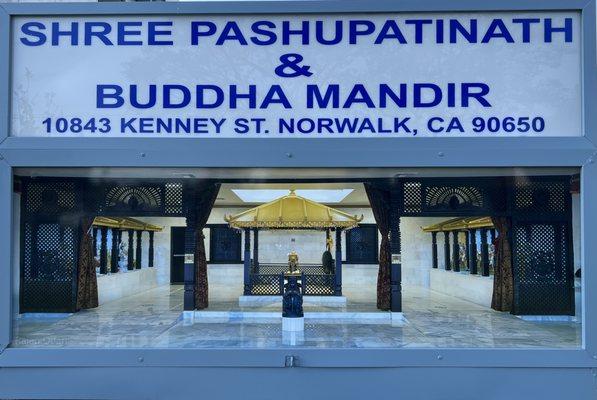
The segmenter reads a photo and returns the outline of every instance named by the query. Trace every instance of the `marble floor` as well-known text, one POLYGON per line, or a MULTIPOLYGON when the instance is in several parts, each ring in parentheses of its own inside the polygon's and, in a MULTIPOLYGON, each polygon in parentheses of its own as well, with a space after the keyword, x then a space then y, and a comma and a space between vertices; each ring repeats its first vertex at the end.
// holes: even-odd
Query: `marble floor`
MULTIPOLYGON (((404 287, 403 303, 405 324, 377 323, 355 319, 331 320, 306 320, 304 335, 290 337, 282 332, 280 320, 233 319, 222 321, 198 318, 182 318, 183 290, 181 286, 164 286, 105 304, 96 309, 69 315, 34 314, 21 316, 15 320, 12 347, 79 348, 124 347, 185 348, 275 348, 292 346, 323 348, 395 348, 400 347, 431 348, 576 348, 581 346, 581 325, 573 322, 537 322, 525 321, 506 313, 500 313, 478 305, 420 287, 404 287)), ((349 301, 343 312, 376 312, 374 303, 353 303, 349 301)), ((236 302, 213 301, 208 310, 241 310, 236 302)), ((272 310, 274 306, 266 306, 264 310, 272 310)), ((311 311, 325 311, 321 307, 311 311)))

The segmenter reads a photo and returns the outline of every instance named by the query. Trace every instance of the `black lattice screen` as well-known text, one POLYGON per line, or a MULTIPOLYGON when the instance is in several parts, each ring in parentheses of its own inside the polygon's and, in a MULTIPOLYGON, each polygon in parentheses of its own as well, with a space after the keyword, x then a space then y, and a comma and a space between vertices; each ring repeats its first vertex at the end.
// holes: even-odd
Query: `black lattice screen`
POLYGON ((304 295, 327 296, 333 296, 335 293, 334 289, 335 283, 335 275, 331 274, 325 275, 304 275, 304 280, 303 285, 304 295))
POLYGON ((282 295, 283 291, 283 281, 282 274, 250 274, 251 286, 251 295, 282 295))
POLYGON ((346 256, 346 262, 353 264, 374 264, 378 263, 378 232, 376 224, 362 224, 355 228, 346 231, 346 241, 347 245, 346 256))
POLYGON ((181 182, 175 181, 145 180, 141 181, 131 180, 118 180, 116 181, 89 181, 88 186, 92 208, 97 211, 97 215, 118 216, 174 216, 183 215, 183 187, 181 182))
POLYGON ((76 293, 76 279, 78 255, 78 229, 82 206, 82 191, 79 183, 73 180, 47 179, 23 180, 22 204, 21 249, 21 269, 20 308, 21 312, 71 312, 75 311, 76 293))
POLYGON ((227 225, 210 225, 210 263, 241 263, 241 231, 231 228, 227 225))
POLYGON ((504 213, 506 208, 506 197, 503 183, 501 178, 452 178, 446 179, 427 178, 418 180, 404 180, 402 184, 404 196, 403 201, 403 215, 408 216, 415 215, 419 216, 428 215, 457 216, 468 215, 494 215, 504 213))
POLYGON ((513 225, 511 238, 513 251, 514 294, 514 313, 525 315, 574 315, 574 285, 571 222, 571 201, 569 187, 569 179, 565 177, 550 177, 532 178, 515 178, 513 188, 513 225))

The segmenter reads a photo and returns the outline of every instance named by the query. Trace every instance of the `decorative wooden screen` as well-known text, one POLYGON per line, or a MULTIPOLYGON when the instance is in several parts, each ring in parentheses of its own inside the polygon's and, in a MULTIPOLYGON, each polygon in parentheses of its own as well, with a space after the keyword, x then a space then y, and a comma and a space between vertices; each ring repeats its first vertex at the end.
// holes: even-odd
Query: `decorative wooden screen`
POLYGON ((89 199, 91 208, 96 210, 97 215, 108 216, 183 216, 183 186, 181 182, 175 181, 145 180, 141 181, 126 179, 124 180, 98 181, 89 181, 88 185, 90 194, 89 199))
POLYGON ((512 239, 514 286, 514 313, 524 315, 575 315, 572 241, 570 181, 568 177, 521 177, 514 179, 512 195, 513 211, 511 241, 512 239))
POLYGON ((225 224, 220 225, 209 225, 210 233, 210 263, 241 263, 241 231, 231 228, 225 224))
POLYGON ((378 232, 376 224, 360 224, 359 227, 346 231, 346 242, 347 246, 346 251, 346 262, 350 264, 374 264, 378 263, 378 232))
POLYGON ((447 179, 435 178, 409 179, 402 182, 403 201, 401 213, 406 216, 422 216, 426 215, 457 216, 492 215, 503 214, 506 210, 506 194, 503 178, 451 178, 447 179))
POLYGON ((76 303, 76 279, 78 256, 78 232, 82 203, 80 186, 78 182, 58 179, 25 179, 23 183, 21 202, 21 263, 20 312, 74 312, 76 303))

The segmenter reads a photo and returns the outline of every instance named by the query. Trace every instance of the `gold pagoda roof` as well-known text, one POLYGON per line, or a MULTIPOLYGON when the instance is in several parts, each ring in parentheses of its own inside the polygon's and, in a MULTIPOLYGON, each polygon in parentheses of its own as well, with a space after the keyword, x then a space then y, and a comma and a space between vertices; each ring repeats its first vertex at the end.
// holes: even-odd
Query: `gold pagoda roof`
POLYGON ((343 228, 348 229, 356 227, 362 221, 363 216, 358 217, 299 196, 292 189, 289 194, 267 203, 258 206, 235 215, 228 215, 224 217, 231 227, 235 228, 308 229, 343 228))
POLYGON ((93 226, 106 227, 125 230, 135 230, 162 232, 162 227, 144 222, 133 218, 104 217, 95 217, 93 222, 93 226))
POLYGON ((469 217, 465 218, 455 218, 440 222, 426 227, 422 227, 422 230, 426 232, 432 232, 455 231, 470 229, 485 228, 493 228, 494 226, 491 217, 469 217))

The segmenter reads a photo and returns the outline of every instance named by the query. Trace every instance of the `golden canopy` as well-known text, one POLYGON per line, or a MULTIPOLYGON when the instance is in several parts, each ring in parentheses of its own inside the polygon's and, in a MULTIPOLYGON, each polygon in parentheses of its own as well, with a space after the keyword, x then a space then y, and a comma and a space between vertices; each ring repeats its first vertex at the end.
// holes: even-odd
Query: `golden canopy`
POLYGON ((463 230, 469 229, 488 228, 494 228, 494 226, 491 217, 469 217, 465 218, 456 218, 440 222, 426 227, 422 227, 422 230, 426 232, 458 231, 463 230))
POLYGON ((235 215, 228 215, 224 218, 232 228, 267 228, 290 229, 314 229, 337 228, 349 229, 356 227, 363 217, 354 216, 297 195, 292 189, 289 194, 285 196, 235 215))
POLYGON ((114 228, 124 230, 133 230, 162 232, 162 227, 144 222, 133 218, 105 217, 95 217, 93 222, 93 226, 99 227, 103 227, 114 228))

